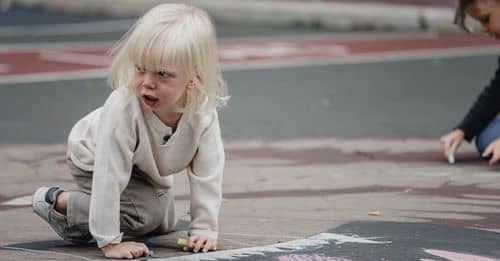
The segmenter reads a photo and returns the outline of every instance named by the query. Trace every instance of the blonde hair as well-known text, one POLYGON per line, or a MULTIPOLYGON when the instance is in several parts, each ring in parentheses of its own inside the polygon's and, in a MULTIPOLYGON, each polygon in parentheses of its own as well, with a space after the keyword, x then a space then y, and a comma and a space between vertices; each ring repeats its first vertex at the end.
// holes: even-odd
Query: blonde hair
POLYGON ((188 79, 192 80, 195 88, 187 90, 186 105, 181 111, 191 113, 200 113, 212 111, 218 107, 225 105, 228 99, 226 87, 222 77, 218 57, 215 29, 208 15, 203 11, 197 8, 181 4, 162 4, 153 8, 143 15, 128 31, 112 51, 116 55, 109 69, 108 83, 113 89, 122 88, 134 89, 133 78, 135 67, 140 66, 149 70, 156 71, 164 71, 166 65, 174 65, 185 73, 188 79))
POLYGON ((470 33, 471 29, 467 26, 465 22, 466 20, 466 9, 476 1, 477 0, 457 0, 457 5, 455 9, 454 24, 458 25, 460 28, 466 32, 470 33))

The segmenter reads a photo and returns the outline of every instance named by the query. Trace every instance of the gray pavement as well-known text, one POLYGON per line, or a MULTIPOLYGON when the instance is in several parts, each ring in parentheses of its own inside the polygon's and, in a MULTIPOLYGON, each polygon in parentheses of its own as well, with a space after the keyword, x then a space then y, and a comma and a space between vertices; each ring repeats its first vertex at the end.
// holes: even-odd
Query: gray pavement
MULTIPOLYGON (((186 260, 226 260, 230 258, 248 260, 305 260, 373 260, 383 257, 387 260, 463 260, 468 256, 476 257, 470 260, 497 260, 500 256, 497 247, 500 243, 498 234, 486 231, 498 231, 500 227, 498 203, 500 196, 499 172, 476 160, 471 147, 466 145, 457 157, 457 166, 451 166, 443 161, 434 140, 414 139, 301 139, 277 141, 237 141, 225 143, 228 159, 225 173, 223 203, 220 217, 221 229, 221 249, 211 254, 185 256, 186 260)), ((3 200, 0 206, 1 231, 4 236, 0 241, 2 260, 31 259, 34 252, 38 258, 69 260, 103 259, 94 245, 72 246, 58 239, 57 235, 26 206, 30 194, 37 186, 55 184, 71 190, 74 185, 64 163, 64 145, 23 145, 5 146, 0 149, 0 162, 4 167, 2 189, 3 200)), ((188 185, 185 175, 175 176, 176 210, 180 219, 188 220, 188 185)), ((171 246, 172 238, 165 237, 145 239, 155 253, 155 258, 179 257, 186 254, 171 246)))
MULTIPOLYGON (((415 61, 305 67, 257 70, 230 71, 224 72, 232 97, 228 106, 220 111, 223 136, 228 139, 285 139, 307 137, 410 137, 435 138, 451 129, 460 120, 495 70, 496 57, 478 57, 415 61)), ((5 85, 0 88, 0 117, 4 123, 0 135, 0 143, 63 142, 74 123, 85 114, 102 105, 111 90, 105 86, 104 78, 87 80, 5 85)))

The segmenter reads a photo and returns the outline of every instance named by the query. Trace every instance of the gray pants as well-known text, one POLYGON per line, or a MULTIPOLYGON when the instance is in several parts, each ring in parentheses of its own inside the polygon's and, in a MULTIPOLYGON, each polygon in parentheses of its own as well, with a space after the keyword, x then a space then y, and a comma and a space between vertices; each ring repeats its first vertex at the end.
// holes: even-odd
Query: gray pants
MULTIPOLYGON (((165 216, 168 210, 174 212, 173 197, 170 190, 166 189, 160 190, 156 188, 143 176, 138 168, 134 168, 129 183, 121 195, 120 200, 120 229, 125 235, 134 236, 142 236, 152 232, 157 232, 162 233, 172 229, 175 224, 175 219, 174 215, 165 216)), ((72 175, 75 179, 79 189, 76 191, 69 191, 70 194, 66 216, 60 214, 54 210, 51 210, 54 221, 59 223, 63 222, 65 227, 64 238, 74 243, 83 243, 87 242, 92 238, 89 232, 89 215, 90 197, 93 173, 82 170, 77 167, 68 159, 68 166, 72 175)))

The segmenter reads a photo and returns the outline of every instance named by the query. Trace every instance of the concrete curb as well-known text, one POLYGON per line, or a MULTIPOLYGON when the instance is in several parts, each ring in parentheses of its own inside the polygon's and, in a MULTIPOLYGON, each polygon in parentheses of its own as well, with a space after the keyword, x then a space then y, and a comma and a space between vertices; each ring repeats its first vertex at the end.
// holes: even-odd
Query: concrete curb
MULTIPOLYGON (((320 27, 345 31, 367 29, 416 30, 427 29, 445 31, 457 31, 456 27, 452 23, 454 9, 446 7, 438 7, 416 6, 381 4, 362 4, 327 2, 275 1, 269 0, 246 1, 242 0, 180 0, 175 2, 187 3, 202 8, 208 12, 219 22, 239 24, 287 25, 320 27)), ((1 5, 5 8, 13 5, 27 7, 40 7, 48 10, 68 12, 87 13, 100 13, 114 15, 139 15, 153 6, 161 3, 174 1, 148 0, 140 1, 130 0, 3 0, 1 5)))

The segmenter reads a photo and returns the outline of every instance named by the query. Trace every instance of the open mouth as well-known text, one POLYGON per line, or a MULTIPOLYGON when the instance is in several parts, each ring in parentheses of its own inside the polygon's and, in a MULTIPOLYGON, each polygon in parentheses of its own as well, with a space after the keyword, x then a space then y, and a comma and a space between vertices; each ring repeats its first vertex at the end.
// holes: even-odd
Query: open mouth
POLYGON ((157 104, 155 103, 157 103, 159 99, 157 97, 150 95, 145 94, 141 96, 143 97, 142 98, 144 102, 148 105, 152 107, 153 106, 157 104))

